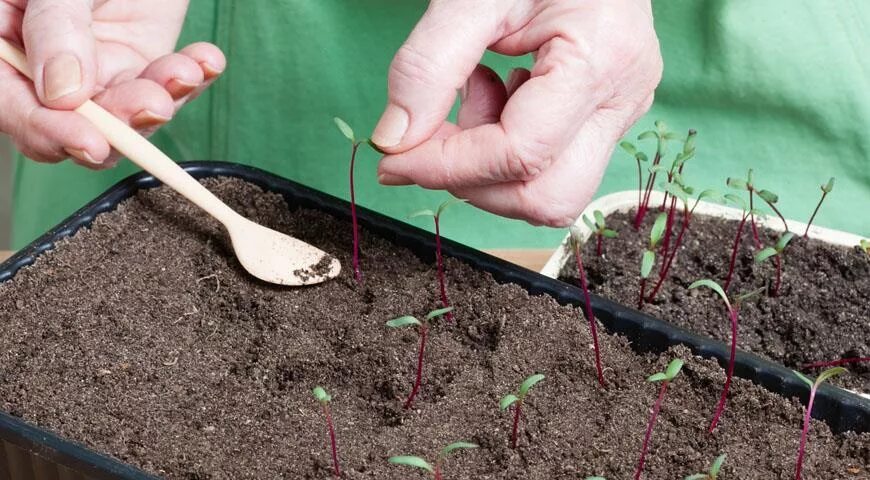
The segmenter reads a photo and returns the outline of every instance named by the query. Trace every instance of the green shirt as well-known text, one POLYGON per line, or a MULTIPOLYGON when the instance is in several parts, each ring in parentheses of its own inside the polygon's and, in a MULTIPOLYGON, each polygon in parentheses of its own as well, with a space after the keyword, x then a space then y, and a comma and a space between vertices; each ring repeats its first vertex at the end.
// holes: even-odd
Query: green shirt
MULTIPOLYGON (((819 214, 816 223, 870 237, 870 164, 866 158, 870 149, 870 65, 865 20, 870 18, 870 2, 841 0, 718 1, 661 0, 653 4, 665 62, 665 73, 652 110, 626 137, 632 139, 661 117, 675 130, 698 129, 697 154, 685 170, 691 185, 724 189, 726 176, 743 176, 748 168, 755 168, 757 185, 780 194, 781 211, 788 217, 806 221, 820 195, 819 185, 834 175, 837 185, 819 214)), ((348 198, 347 173, 349 146, 332 123, 332 116, 343 116, 361 136, 371 131, 386 101, 386 75, 390 60, 427 6, 422 0, 288 0, 270 1, 193 0, 180 44, 203 40, 217 44, 227 54, 229 66, 222 79, 152 138, 175 160, 215 159, 254 165, 340 197, 348 198)), ((18 249, 136 168, 126 160, 112 171, 92 172, 71 164, 45 165, 18 159, 15 172, 13 246, 18 249)), ((446 236, 480 248, 542 248, 556 246, 564 230, 531 227, 523 222, 496 217, 467 205, 450 210, 441 227, 446 236)), ((437 206, 448 194, 411 187, 381 187, 376 180, 377 154, 364 148, 357 162, 357 202, 400 219, 417 209, 437 206)), ((597 195, 636 187, 634 160, 617 150, 597 195)), ((513 66, 529 66, 530 58, 514 59, 488 54, 484 61, 503 75, 513 66)), ((423 218, 413 222, 429 228, 423 218)))

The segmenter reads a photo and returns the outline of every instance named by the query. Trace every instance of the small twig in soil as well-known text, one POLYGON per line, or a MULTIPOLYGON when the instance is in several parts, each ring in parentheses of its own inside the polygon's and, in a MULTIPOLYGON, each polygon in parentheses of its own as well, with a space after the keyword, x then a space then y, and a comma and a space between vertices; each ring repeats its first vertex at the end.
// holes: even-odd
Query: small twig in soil
POLYGON ((805 446, 811 422, 811 414, 816 393, 819 386, 825 381, 833 377, 848 372, 844 367, 834 367, 819 374, 814 382, 799 372, 793 372, 810 387, 810 392, 808 402, 804 416, 803 425, 800 441, 797 457, 795 475, 795 480, 800 480, 805 452, 805 446))
POLYGON ((417 328, 420 339, 415 379, 412 389, 404 405, 404 409, 410 409, 422 383, 422 375, 424 360, 424 354, 430 323, 434 319, 445 315, 451 311, 453 307, 448 307, 429 312, 422 321, 412 316, 404 316, 396 318, 385 323, 389 328, 399 328, 412 326, 417 328))
POLYGON ((519 425, 519 420, 522 415, 522 408, 525 402, 526 397, 530 389, 539 382, 543 380, 545 376, 541 374, 535 374, 525 379, 520 386, 517 392, 506 395, 500 400, 499 405, 500 410, 504 411, 510 407, 513 407, 514 414, 513 418, 510 441, 512 449, 516 449, 517 445, 519 425))
POLYGON ((388 462, 395 465, 401 465, 419 469, 429 472, 434 480, 442 480, 442 464, 447 457, 454 452, 461 450, 474 449, 478 448, 477 444, 461 441, 452 443, 443 448, 436 459, 434 466, 430 464, 422 458, 414 456, 396 456, 388 458, 388 462))
POLYGON ((210 279, 214 279, 216 283, 216 288, 215 293, 218 293, 220 290, 220 279, 218 275, 219 274, 211 274, 197 279, 195 283, 199 283, 205 280, 210 279))

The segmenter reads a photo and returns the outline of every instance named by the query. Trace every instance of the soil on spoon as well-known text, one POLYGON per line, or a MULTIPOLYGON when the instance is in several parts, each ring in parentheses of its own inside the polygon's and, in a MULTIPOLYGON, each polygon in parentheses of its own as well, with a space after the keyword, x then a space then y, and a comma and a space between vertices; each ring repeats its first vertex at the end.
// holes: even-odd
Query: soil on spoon
MULTIPOLYGON (((412 384, 418 337, 413 330, 389 330, 383 323, 403 313, 421 316, 438 305, 435 269, 406 250, 362 231, 364 285, 357 285, 347 267, 339 279, 309 288, 280 288, 258 282, 240 270, 218 225, 163 188, 142 192, 44 256, 0 287, 0 319, 5 327, 0 340, 0 408, 153 473, 173 479, 332 478, 325 422, 310 389, 319 384, 331 393, 344 479, 423 479, 422 473, 387 464, 389 455, 410 454, 432 458, 441 446, 460 439, 477 443, 482 447, 450 458, 444 465, 445 479, 577 479, 594 474, 622 480, 633 476, 650 408, 659 387, 644 380, 678 355, 688 360, 669 391, 655 430, 643 478, 670 480, 705 470, 716 455, 728 453, 723 477, 746 479, 793 479, 803 406, 737 379, 719 429, 712 436, 705 433, 725 376, 717 364, 693 357, 682 347, 661 354, 636 354, 624 338, 601 334, 607 390, 598 387, 587 324, 578 309, 560 306, 547 296, 531 297, 516 285, 499 285, 489 276, 450 259, 447 263, 449 295, 456 308, 455 323, 437 322, 430 334, 422 390, 411 410, 401 408, 412 384), (536 371, 547 376, 529 395, 518 450, 509 449, 510 413, 498 411, 498 399, 536 371)), ((350 226, 310 210, 289 210, 282 199, 236 179, 209 179, 205 185, 244 215, 336 254, 349 266, 350 226)), ((825 423, 814 421, 808 446, 804 479, 870 479, 870 434, 832 435, 825 423)))
MULTIPOLYGON (((778 298, 763 294, 752 300, 747 300, 740 306, 738 347, 799 370, 806 364, 850 358, 870 357, 870 256, 857 246, 850 248, 834 246, 799 236, 804 232, 798 232, 785 251, 782 281, 778 298)), ((722 301, 707 289, 687 290, 693 281, 703 278, 713 279, 724 285, 738 222, 699 215, 695 215, 666 281, 653 303, 645 305, 643 310, 654 316, 730 344, 730 324, 722 301)), ((648 215, 640 233, 630 225, 634 215, 616 213, 607 218, 608 227, 619 231, 619 237, 605 240, 603 257, 596 256, 594 240, 584 245, 583 258, 591 292, 636 308, 638 302, 640 256, 647 243, 654 214, 648 215)), ((755 248, 750 225, 746 223, 729 294, 734 295, 773 286, 775 275, 773 258, 760 265, 754 261, 755 248)), ((870 393, 870 362, 844 365, 851 373, 837 383, 848 388, 870 393)), ((779 234, 767 229, 758 229, 763 246, 775 245, 779 234)), ((563 268, 562 279, 576 284, 576 266, 573 260, 563 268)), ((662 256, 658 255, 656 267, 650 276, 650 283, 657 280, 662 256)), ((675 225, 679 227, 682 218, 678 215, 675 225)), ((814 374, 821 370, 807 370, 814 374)))

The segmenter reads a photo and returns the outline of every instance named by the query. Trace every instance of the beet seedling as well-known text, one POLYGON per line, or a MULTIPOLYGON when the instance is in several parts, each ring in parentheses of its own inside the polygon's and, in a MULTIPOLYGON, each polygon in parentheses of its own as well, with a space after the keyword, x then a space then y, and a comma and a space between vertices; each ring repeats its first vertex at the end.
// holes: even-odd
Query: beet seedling
POLYGON ((650 241, 648 247, 644 252, 641 261, 640 275, 641 277, 639 298, 638 301, 638 309, 642 309, 645 299, 645 291, 647 280, 655 263, 656 256, 655 252, 664 232, 667 217, 667 213, 660 213, 656 219, 650 233, 650 241))
POLYGON ((602 242, 603 244, 603 238, 614 238, 618 236, 618 232, 608 228, 607 227, 603 213, 599 210, 594 210, 593 215, 596 221, 592 222, 586 215, 581 216, 583 221, 596 237, 596 255, 600 257, 603 255, 602 242))
POLYGON ((329 406, 331 401, 331 397, 322 387, 318 386, 312 390, 312 393, 315 398, 321 405, 323 410, 327 425, 333 463, 335 477, 341 477, 338 455, 337 450, 337 445, 333 422, 329 406))
POLYGON ((444 315, 452 310, 452 307, 447 307, 429 312, 422 321, 412 316, 403 316, 386 322, 386 325, 391 328, 399 328, 412 326, 417 327, 420 339, 415 381, 411 392, 404 405, 405 410, 410 408, 419 390, 421 383, 424 359, 424 354, 430 322, 434 319, 444 315))
MULTIPOLYGON (((409 215, 408 219, 423 216, 433 217, 434 221, 436 244, 436 252, 437 274, 440 287, 440 294, 443 308, 450 307, 446 290, 446 283, 441 245, 440 224, 441 215, 447 208, 455 204, 464 202, 467 200, 454 198, 446 201, 440 204, 435 211, 426 209, 415 212, 409 215)), ((453 320, 452 312, 447 314, 446 318, 449 322, 453 320)))
POLYGON ((480 447, 475 444, 461 441, 452 443, 443 448, 436 459, 434 465, 430 465, 426 460, 416 456, 396 456, 388 458, 388 462, 395 465, 401 465, 419 469, 429 472, 434 480, 442 480, 441 466, 446 458, 453 453, 462 450, 475 449, 480 447))
POLYGON ((637 211, 640 211, 643 200, 642 170, 641 163, 648 161, 648 157, 642 152, 638 151, 635 145, 628 141, 624 141, 619 144, 622 149, 635 158, 637 164, 638 184, 638 204, 637 211))
MULTIPOLYGON (((753 240, 756 248, 761 248, 761 243, 759 237, 755 220, 755 216, 753 212, 754 208, 754 198, 755 188, 753 184, 753 170, 749 168, 746 180, 728 177, 726 181, 727 186, 734 189, 747 190, 749 195, 749 207, 751 223, 751 229, 753 236, 753 240)), ((726 282, 726 289, 729 282, 726 282)))
POLYGON ((731 194, 725 194, 724 198, 742 208, 743 212, 741 219, 738 226, 730 257, 728 273, 723 290, 727 292, 733 277, 734 270, 737 254, 739 250, 740 241, 742 237, 742 233, 747 219, 753 216, 757 211, 753 209, 747 209, 745 202, 738 196, 731 194))
POLYGON ((684 363, 682 359, 674 359, 668 365, 665 371, 654 374, 647 378, 647 381, 652 383, 661 382, 660 393, 654 405, 644 438, 639 460, 635 474, 634 480, 639 480, 641 477, 645 460, 656 419, 661 408, 668 386, 674 379, 681 369, 684 363))
POLYGON ((594 347, 595 363, 598 380, 601 387, 606 387, 600 357, 600 351, 597 333, 597 328, 587 284, 585 272, 581 257, 581 252, 582 246, 580 233, 572 226, 571 229, 570 242, 573 248, 578 269, 580 281, 580 285, 584 295, 584 300, 586 317, 589 324, 594 347))
POLYGON ((660 164, 662 158, 666 152, 667 141, 680 139, 675 132, 668 131, 666 124, 660 120, 655 122, 655 129, 644 132, 638 136, 638 140, 655 138, 657 142, 656 152, 652 163, 640 207, 637 212, 634 221, 634 225, 635 229, 639 229, 648 210, 651 193, 655 184, 655 180, 658 170, 656 167, 660 164))
POLYGON ((814 219, 827 195, 832 191, 834 184, 835 178, 831 177, 827 183, 820 186, 822 193, 821 197, 810 218, 807 224, 804 234, 803 233, 804 238, 808 238, 808 232, 814 220, 814 219))
POLYGON ((767 247, 758 252, 755 257, 755 262, 760 263, 771 257, 775 257, 776 273, 774 286, 771 293, 771 297, 778 297, 781 283, 784 250, 795 235, 790 232, 785 232, 777 241, 773 247, 767 247))
POLYGON ((719 473, 724 462, 726 458, 726 454, 721 454, 715 459, 710 468, 706 473, 699 473, 688 476, 683 480, 717 480, 719 473))
POLYGON ((344 121, 338 117, 334 117, 334 122, 343 135, 350 141, 352 146, 350 159, 349 172, 350 197, 353 238, 352 266, 355 279, 358 283, 362 281, 362 276, 359 257, 359 231, 356 210, 354 172, 354 168, 356 156, 359 146, 367 140, 357 139, 351 127, 344 121))
POLYGON ((499 405, 500 410, 503 411, 512 406, 514 409, 514 416, 511 433, 511 448, 516 450, 518 437, 519 420, 522 415, 522 409, 527 395, 530 389, 539 382, 543 380, 545 376, 541 374, 535 374, 525 379, 520 386, 517 392, 505 396, 500 400, 499 405))
POLYGON ((804 456, 807 437, 811 422, 811 414, 816 393, 820 385, 825 381, 833 377, 848 372, 844 367, 835 367, 824 371, 818 375, 814 382, 799 372, 793 372, 810 387, 810 392, 808 402, 806 409, 798 452, 796 466, 795 480, 800 480, 804 456))

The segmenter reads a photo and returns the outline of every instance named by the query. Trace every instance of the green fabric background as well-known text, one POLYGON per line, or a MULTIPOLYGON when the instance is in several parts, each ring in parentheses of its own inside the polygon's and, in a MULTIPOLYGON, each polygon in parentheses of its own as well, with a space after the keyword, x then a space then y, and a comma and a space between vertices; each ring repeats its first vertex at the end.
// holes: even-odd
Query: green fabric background
MULTIPOLYGON (((724 187, 724 177, 744 175, 748 167, 756 168, 756 184, 779 193, 784 215, 805 221, 818 199, 819 184, 836 175, 837 182, 816 223, 870 237, 870 143, 867 133, 870 122, 870 66, 865 19, 870 18, 870 2, 841 0, 659 0, 654 3, 657 30, 662 44, 666 70, 652 110, 627 136, 632 139, 659 117, 679 132, 691 127, 699 129, 698 154, 685 171, 691 185, 724 187)), ((297 0, 263 1, 193 0, 181 44, 205 39, 220 45, 228 55, 230 65, 223 79, 153 138, 176 160, 219 159, 254 165, 347 199, 347 145, 330 121, 335 114, 344 117, 361 135, 371 131, 385 102, 385 76, 391 57, 426 8, 421 0, 297 0)), ((13 245, 18 249, 119 179, 137 170, 128 161, 110 172, 90 173, 71 164, 43 165, 19 159, 15 175, 13 245)), ((463 206, 453 209, 444 222, 444 235, 480 248, 555 247, 565 231, 534 227, 463 206)), ((401 219, 412 210, 436 205, 448 195, 412 187, 389 188, 378 186, 375 176, 376 154, 366 149, 358 161, 358 203, 401 219)), ((627 189, 637 184, 634 161, 617 151, 597 195, 627 189)), ((483 61, 504 75, 515 65, 528 66, 530 60, 487 55, 483 61)))

